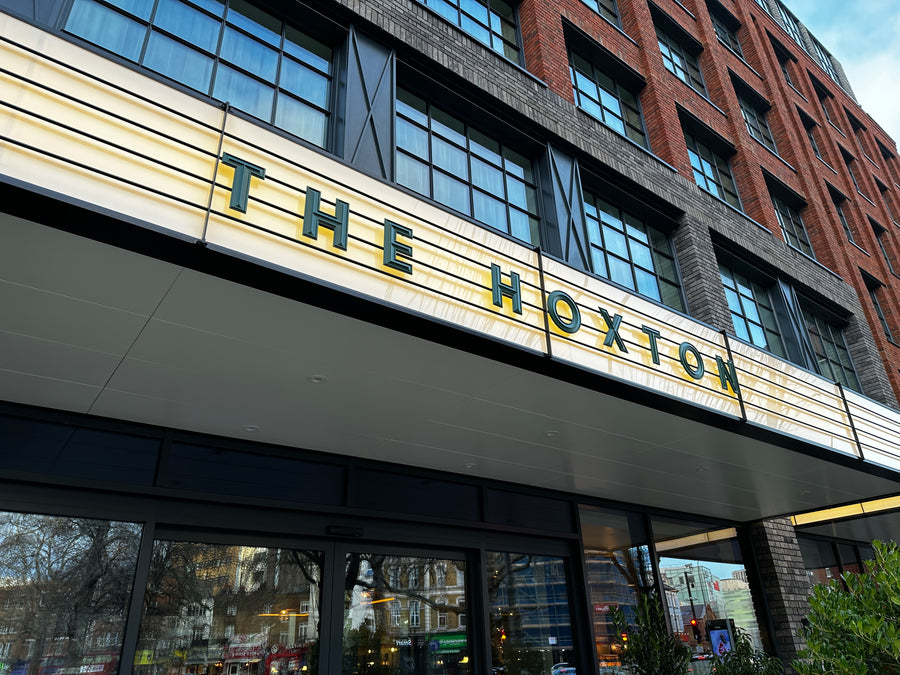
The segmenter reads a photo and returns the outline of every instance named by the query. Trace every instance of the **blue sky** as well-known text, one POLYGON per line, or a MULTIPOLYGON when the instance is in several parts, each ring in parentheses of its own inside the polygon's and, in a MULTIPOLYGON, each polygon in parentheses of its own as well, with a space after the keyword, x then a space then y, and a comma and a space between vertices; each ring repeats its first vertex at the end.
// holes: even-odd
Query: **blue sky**
POLYGON ((900 143, 900 0, 783 0, 785 4, 843 66, 859 103, 896 142, 900 143))

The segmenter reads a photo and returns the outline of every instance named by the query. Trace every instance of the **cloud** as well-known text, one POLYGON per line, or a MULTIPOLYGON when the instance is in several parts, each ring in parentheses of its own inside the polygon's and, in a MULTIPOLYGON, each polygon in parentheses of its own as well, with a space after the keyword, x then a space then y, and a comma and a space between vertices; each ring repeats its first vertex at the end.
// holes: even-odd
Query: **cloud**
POLYGON ((823 0, 788 0, 787 5, 844 68, 858 102, 895 141, 900 141, 900 40, 900 5, 894 0, 874 0, 852 3, 852 9, 848 10, 848 3, 823 0))

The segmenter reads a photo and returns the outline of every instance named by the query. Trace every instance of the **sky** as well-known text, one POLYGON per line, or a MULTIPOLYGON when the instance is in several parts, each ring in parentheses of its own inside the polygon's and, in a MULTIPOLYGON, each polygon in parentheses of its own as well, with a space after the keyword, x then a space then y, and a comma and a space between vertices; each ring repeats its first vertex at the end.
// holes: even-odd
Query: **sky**
POLYGON ((900 0, 783 0, 785 4, 822 44, 843 66, 859 104, 900 145, 900 0))

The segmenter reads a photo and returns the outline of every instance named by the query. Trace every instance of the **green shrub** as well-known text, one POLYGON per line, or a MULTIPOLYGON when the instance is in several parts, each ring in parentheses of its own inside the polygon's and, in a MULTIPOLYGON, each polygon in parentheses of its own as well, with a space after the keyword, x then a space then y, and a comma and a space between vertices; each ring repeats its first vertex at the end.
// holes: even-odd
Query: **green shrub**
POLYGON ((868 564, 868 574, 844 573, 843 578, 846 588, 837 580, 814 588, 810 601, 809 626, 799 632, 807 644, 793 665, 801 675, 895 675, 900 673, 900 550, 895 542, 873 542, 876 559, 868 564))
POLYGON ((783 675, 784 668, 780 660, 769 656, 762 652, 755 650, 747 633, 741 629, 737 627, 732 650, 722 656, 716 656, 713 661, 714 675, 783 675))
POLYGON ((621 608, 614 609, 612 616, 616 634, 628 636, 626 640, 619 640, 622 660, 633 675, 686 675, 690 656, 689 650, 679 638, 670 634, 667 630, 663 608, 656 593, 644 593, 639 595, 636 610, 636 627, 628 626, 621 608))

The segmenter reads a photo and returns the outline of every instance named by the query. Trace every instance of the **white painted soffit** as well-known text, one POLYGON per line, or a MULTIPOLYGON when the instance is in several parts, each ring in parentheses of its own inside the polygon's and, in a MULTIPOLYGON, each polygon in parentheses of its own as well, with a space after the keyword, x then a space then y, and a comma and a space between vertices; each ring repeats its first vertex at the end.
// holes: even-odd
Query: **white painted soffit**
POLYGON ((744 521, 819 508, 898 492, 896 481, 806 455, 625 400, 17 218, 0 215, 0 399, 194 431, 385 461, 744 521))

